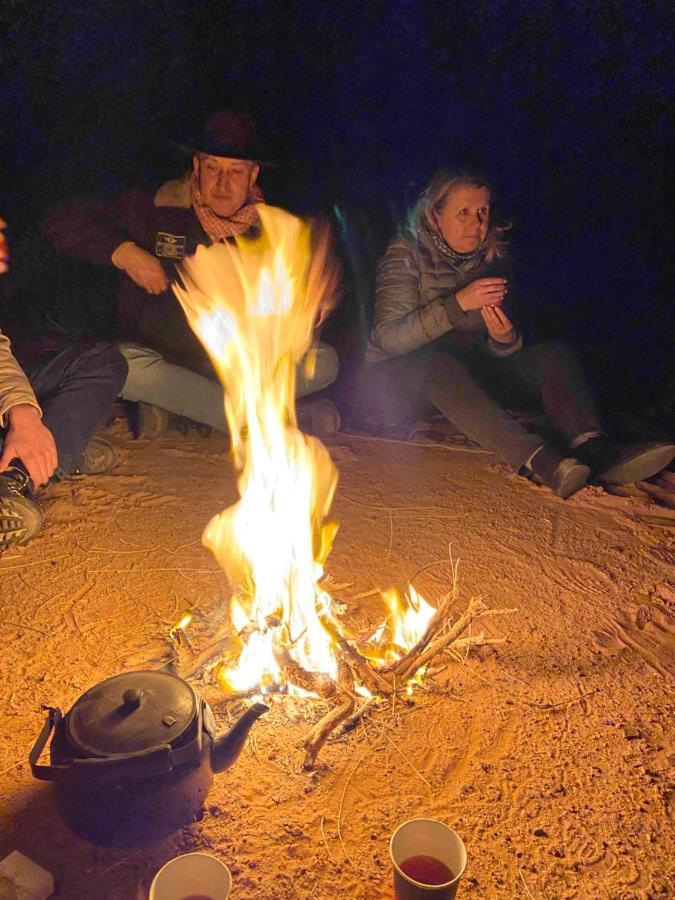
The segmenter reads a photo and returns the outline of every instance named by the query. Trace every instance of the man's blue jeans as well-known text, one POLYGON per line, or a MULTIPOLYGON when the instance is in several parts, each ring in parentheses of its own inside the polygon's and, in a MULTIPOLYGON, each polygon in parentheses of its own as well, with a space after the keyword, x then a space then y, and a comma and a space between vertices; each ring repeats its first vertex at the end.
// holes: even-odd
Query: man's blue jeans
MULTIPOLYGON (((13 348, 16 356, 31 384, 43 413, 42 421, 54 437, 58 455, 58 468, 55 474, 59 477, 66 477, 78 468, 84 451, 104 415, 121 391, 128 368, 123 357, 114 345, 101 342, 77 342, 39 354, 29 362, 22 360, 21 347, 15 344, 13 348)), ((0 428, 0 447, 2 443, 2 432, 0 428)))
MULTIPOLYGON (((221 384, 187 368, 167 362, 157 351, 131 343, 124 343, 119 346, 128 364, 128 376, 121 395, 125 400, 146 402, 197 422, 206 424, 223 431, 227 430, 224 408, 224 392, 221 384)), ((296 380, 296 397, 300 398, 330 385, 337 377, 339 364, 336 352, 332 347, 320 343, 315 351, 316 357, 311 374, 307 373, 303 360, 297 365, 296 380)))

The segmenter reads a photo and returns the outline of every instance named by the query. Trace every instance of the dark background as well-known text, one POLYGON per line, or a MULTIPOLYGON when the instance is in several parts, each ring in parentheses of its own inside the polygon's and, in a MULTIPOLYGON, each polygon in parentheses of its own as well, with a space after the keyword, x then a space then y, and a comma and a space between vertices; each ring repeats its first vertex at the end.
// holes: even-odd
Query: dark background
MULTIPOLYGON (((251 113, 277 167, 261 177, 268 201, 301 212, 332 214, 341 229, 350 285, 338 323, 363 329, 372 297, 372 267, 395 226, 437 166, 448 163, 481 168, 495 184, 498 216, 511 222, 520 295, 534 333, 566 338, 579 348, 605 408, 620 429, 647 437, 667 434, 674 426, 672 213, 673 139, 672 3, 644 0, 569 2, 550 0, 447 0, 443 3, 399 2, 264 3, 253 0, 43 3, 4 0, 0 14, 3 35, 1 117, 2 211, 18 266, 26 260, 21 247, 45 211, 70 195, 113 194, 138 183, 154 185, 183 171, 185 162, 169 141, 198 130, 206 110, 229 105, 251 113)), ((39 303, 60 305, 62 314, 91 319, 94 300, 84 287, 95 282, 82 275, 79 295, 42 285, 39 303)), ((51 268, 46 253, 38 262, 51 268)))

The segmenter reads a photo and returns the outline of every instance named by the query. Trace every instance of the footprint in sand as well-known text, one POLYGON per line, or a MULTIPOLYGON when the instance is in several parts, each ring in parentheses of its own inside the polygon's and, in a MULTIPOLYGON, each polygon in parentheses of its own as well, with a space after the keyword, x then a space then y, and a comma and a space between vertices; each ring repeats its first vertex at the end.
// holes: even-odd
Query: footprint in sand
POLYGON ((562 588, 573 593, 588 594, 599 596, 605 596, 609 593, 614 593, 616 588, 611 578, 600 568, 594 564, 584 560, 567 557, 557 557, 552 560, 542 558, 541 567, 545 575, 562 588))

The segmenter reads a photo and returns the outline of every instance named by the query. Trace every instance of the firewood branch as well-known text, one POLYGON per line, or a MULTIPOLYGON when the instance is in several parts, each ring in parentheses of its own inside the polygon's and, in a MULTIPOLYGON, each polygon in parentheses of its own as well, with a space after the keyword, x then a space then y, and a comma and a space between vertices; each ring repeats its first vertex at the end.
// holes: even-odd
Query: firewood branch
POLYGON ((330 735, 346 720, 351 716, 356 705, 356 696, 354 692, 354 683, 351 669, 343 659, 338 662, 338 686, 341 697, 340 703, 334 707, 323 717, 314 726, 302 741, 305 752, 303 763, 303 767, 310 768, 315 764, 316 757, 330 735))

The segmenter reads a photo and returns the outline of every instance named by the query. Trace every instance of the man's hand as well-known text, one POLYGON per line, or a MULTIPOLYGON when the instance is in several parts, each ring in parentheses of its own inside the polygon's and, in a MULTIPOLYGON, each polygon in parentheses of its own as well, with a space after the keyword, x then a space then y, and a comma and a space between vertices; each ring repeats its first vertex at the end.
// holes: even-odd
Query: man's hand
POLYGON ((150 294, 160 294, 168 289, 169 283, 165 273, 159 260, 148 252, 132 242, 128 242, 120 247, 113 256, 115 265, 125 271, 134 282, 150 294))
POLYGON ((0 471, 7 469, 13 459, 17 458, 21 460, 36 487, 47 482, 55 470, 58 464, 57 449, 51 432, 42 422, 38 410, 29 404, 18 404, 11 407, 8 412, 9 426, 4 442, 0 462, 0 471))
POLYGON ((497 306, 486 306, 481 309, 481 314, 486 324, 490 338, 498 343, 510 344, 514 342, 516 337, 516 330, 504 311, 497 306))
POLYGON ((501 304, 508 290, 507 280, 503 278, 491 277, 476 280, 455 293, 458 304, 463 311, 482 308, 488 306, 495 306, 501 304))

